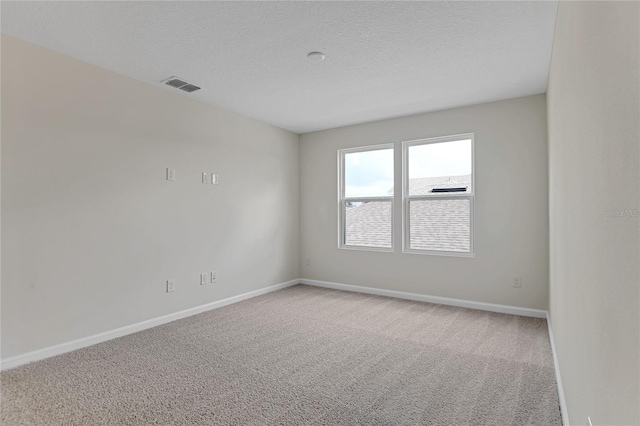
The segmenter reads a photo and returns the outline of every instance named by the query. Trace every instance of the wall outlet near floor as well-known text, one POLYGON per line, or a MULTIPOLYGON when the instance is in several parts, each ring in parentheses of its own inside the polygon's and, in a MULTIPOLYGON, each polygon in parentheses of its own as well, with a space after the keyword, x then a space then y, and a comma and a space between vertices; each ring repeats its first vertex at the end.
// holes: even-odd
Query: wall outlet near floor
POLYGON ((514 277, 514 278, 512 286, 516 288, 522 288, 523 284, 523 277, 514 277))
POLYGON ((212 271, 210 274, 210 282, 213 283, 217 283, 218 281, 218 272, 216 271, 212 271))
POLYGON ((208 179, 208 174, 206 172, 202 172, 202 183, 205 184, 207 183, 208 179))
POLYGON ((166 281, 166 291, 167 293, 174 292, 175 290, 175 279, 171 279, 166 281))
POLYGON ((208 284, 208 274, 206 273, 201 273, 200 276, 200 283, 201 285, 205 285, 208 284))

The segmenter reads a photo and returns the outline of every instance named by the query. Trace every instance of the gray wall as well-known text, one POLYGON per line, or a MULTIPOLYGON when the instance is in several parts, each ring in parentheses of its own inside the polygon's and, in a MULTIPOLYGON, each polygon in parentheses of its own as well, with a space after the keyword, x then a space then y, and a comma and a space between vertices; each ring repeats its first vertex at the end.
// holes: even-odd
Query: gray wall
POLYGON ((640 17, 639 2, 560 2, 548 90, 550 197, 550 315, 571 425, 585 425, 589 415, 594 425, 623 425, 640 424, 639 411, 640 362, 638 341, 640 333, 639 299, 640 277, 640 232, 638 212, 640 208, 639 119, 639 27, 640 17))
MULTIPOLYGON (((547 310, 548 292, 548 216, 546 120, 545 95, 527 97, 347 127, 301 135, 300 157, 301 269, 303 278, 524 307, 547 310), (394 222, 395 253, 338 249, 337 149, 394 142, 396 146, 395 177, 396 188, 401 188, 401 141, 457 134, 475 132, 476 197, 475 202, 475 258, 450 257, 418 254, 402 254, 401 249, 401 220, 394 222), (512 288, 514 276, 524 276, 523 288, 512 288)), ((394 209, 395 219, 401 218, 401 198, 396 195, 394 209)))
POLYGON ((6 36, 2 36, 2 353, 3 359, 275 284, 298 278, 298 135, 193 100, 185 96, 87 64, 6 36), (199 273, 219 270, 219 285, 199 286, 199 273), (220 173, 220 185, 202 185, 200 175, 203 171, 220 173), (176 292, 165 293, 165 279, 176 278, 176 292), (177 181, 165 181, 165 168, 176 168, 177 181))

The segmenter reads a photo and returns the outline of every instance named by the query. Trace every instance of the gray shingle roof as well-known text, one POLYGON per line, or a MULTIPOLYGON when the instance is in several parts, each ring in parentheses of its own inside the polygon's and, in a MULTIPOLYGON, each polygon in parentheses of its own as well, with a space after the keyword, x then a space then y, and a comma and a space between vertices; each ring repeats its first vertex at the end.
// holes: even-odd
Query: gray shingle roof
POLYGON ((468 199, 448 200, 441 200, 436 199, 425 201, 411 201, 410 206, 410 249, 436 250, 468 252, 470 248, 470 208, 468 199))
MULTIPOLYGON (((465 199, 450 200, 434 199, 425 201, 415 200, 410 203, 411 231, 410 248, 414 249, 444 251, 465 252, 470 251, 470 208, 469 201, 465 199)), ((345 244, 350 245, 370 247, 391 247, 391 230, 392 224, 391 215, 392 207, 390 202, 382 201, 364 203, 358 206, 347 207, 345 218, 345 244)), ((455 187, 468 186, 466 193, 470 191, 471 175, 445 177, 410 179, 410 195, 425 195, 431 193, 432 188, 455 187)))
POLYGON ((367 203, 354 207, 347 207, 345 221, 345 244, 350 245, 372 247, 391 247, 392 207, 392 203, 385 201, 367 203))

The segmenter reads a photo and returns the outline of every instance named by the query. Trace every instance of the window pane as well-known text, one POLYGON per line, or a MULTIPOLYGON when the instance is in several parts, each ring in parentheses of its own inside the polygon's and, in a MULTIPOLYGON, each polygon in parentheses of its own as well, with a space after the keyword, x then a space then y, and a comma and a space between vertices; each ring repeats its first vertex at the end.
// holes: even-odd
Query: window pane
POLYGON ((392 248, 392 201, 377 201, 375 202, 347 202, 345 205, 345 245, 385 248, 392 248))
POLYGON ((454 200, 448 199, 416 200, 410 202, 410 245, 410 249, 462 252, 470 252, 470 199, 463 198, 454 200))
POLYGON ((409 146, 409 195, 426 195, 434 193, 450 193, 471 192, 472 155, 471 150, 471 140, 461 140, 457 141, 425 144, 423 145, 409 146))
POLYGON ((345 154, 344 158, 345 188, 345 197, 363 197, 386 196, 393 195, 394 180, 393 171, 393 149, 384 149, 379 150, 349 153, 345 154))

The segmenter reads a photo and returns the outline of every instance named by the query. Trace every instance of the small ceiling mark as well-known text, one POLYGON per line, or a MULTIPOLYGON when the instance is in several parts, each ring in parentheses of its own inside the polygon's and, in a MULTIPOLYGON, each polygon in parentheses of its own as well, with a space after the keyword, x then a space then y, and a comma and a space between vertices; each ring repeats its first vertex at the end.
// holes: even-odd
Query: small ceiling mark
POLYGON ((315 52, 310 52, 307 56, 310 61, 315 62, 319 62, 325 59, 325 54, 321 52, 313 51, 315 52))

